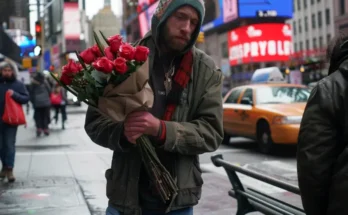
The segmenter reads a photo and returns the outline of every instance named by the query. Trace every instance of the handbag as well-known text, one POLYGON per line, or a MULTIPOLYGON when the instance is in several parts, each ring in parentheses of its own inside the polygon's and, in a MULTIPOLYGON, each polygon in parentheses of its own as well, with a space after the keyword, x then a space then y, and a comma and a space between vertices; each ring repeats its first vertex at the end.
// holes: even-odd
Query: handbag
POLYGON ((24 112, 21 104, 17 103, 11 96, 9 91, 7 91, 5 95, 5 104, 4 113, 2 117, 3 122, 7 124, 17 126, 26 124, 26 120, 24 112))
POLYGON ((51 92, 50 98, 51 104, 54 105, 61 105, 63 100, 62 97, 63 96, 59 93, 60 94, 52 93, 51 92))

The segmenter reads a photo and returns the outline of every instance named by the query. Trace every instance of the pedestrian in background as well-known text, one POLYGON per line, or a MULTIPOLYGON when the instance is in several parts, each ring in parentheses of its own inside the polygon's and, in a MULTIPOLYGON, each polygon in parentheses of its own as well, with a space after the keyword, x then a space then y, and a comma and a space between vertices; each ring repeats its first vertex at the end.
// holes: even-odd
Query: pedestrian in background
POLYGON ((107 195, 109 199, 109 205, 106 215, 162 215, 169 211, 168 215, 193 215, 193 205, 197 205, 200 198, 203 181, 200 168, 198 154, 215 151, 223 140, 222 109, 222 74, 212 59, 202 51, 193 47, 199 34, 204 17, 205 10, 203 0, 160 0, 152 21, 151 31, 138 44, 146 46, 150 49, 149 63, 150 83, 155 96, 153 108, 148 112, 136 112, 128 115, 124 123, 115 123, 89 106, 86 118, 85 129, 90 138, 97 144, 114 150, 114 154, 111 169, 106 171, 107 189, 107 195), (162 163, 176 180, 179 189, 178 195, 172 204, 162 202, 153 184, 150 180, 144 168, 136 146, 136 139, 142 135, 148 135, 156 149, 158 156, 162 163))
POLYGON ((8 91, 11 93, 13 100, 21 104, 26 104, 29 100, 29 95, 27 90, 25 86, 21 81, 17 80, 15 70, 12 65, 6 62, 1 62, 0 65, 0 117, 0 157, 2 164, 2 169, 0 173, 0 179, 7 177, 9 182, 15 182, 15 177, 13 171, 15 160, 15 147, 17 130, 17 126, 7 124, 2 121, 2 115, 4 114, 5 106, 5 96, 8 91))
POLYGON ((34 118, 36 125, 36 134, 39 138, 43 132, 47 137, 49 134, 50 113, 51 107, 51 102, 50 98, 51 92, 51 88, 46 79, 44 74, 42 72, 38 72, 33 78, 32 81, 30 93, 31 101, 32 104, 34 109, 34 118))
POLYGON ((298 169, 298 179, 304 208, 307 215, 348 215, 348 209, 348 122, 348 37, 341 35, 332 41, 328 48, 327 54, 330 64, 328 76, 319 81, 312 91, 303 115, 299 134, 298 145, 297 163, 298 169))
POLYGON ((56 84, 51 94, 51 103, 54 108, 55 112, 54 118, 55 120, 55 124, 59 123, 58 122, 59 114, 60 112, 62 116, 62 129, 65 129, 65 121, 67 120, 67 116, 66 109, 67 99, 66 92, 64 88, 57 84, 56 84))

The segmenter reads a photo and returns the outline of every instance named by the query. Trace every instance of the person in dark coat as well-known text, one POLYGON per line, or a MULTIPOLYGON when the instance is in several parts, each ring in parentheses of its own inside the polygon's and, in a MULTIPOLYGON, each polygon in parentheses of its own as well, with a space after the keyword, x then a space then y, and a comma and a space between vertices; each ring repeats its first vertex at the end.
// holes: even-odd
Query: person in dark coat
POLYGON ((51 102, 50 100, 51 88, 46 79, 44 74, 40 72, 39 72, 33 77, 32 81, 31 92, 30 97, 31 95, 31 101, 34 108, 34 117, 36 125, 37 130, 36 134, 41 137, 42 131, 46 136, 50 134, 49 133, 50 114, 51 102))
MULTIPOLYGON (((15 71, 12 65, 6 62, 1 62, 0 65, 0 116, 4 115, 5 105, 5 96, 8 91, 11 93, 13 99, 17 102, 21 104, 26 104, 29 100, 29 95, 27 90, 24 84, 17 80, 15 71)), ((15 178, 13 174, 14 163, 15 159, 15 146, 17 130, 17 126, 7 124, 3 122, 1 116, 0 121, 0 157, 2 164, 2 169, 0 173, 0 179, 7 177, 9 182, 14 182, 15 178)))
POLYGON ((348 42, 348 38, 341 35, 334 40, 328 49, 328 56, 330 60, 329 75, 318 82, 311 92, 311 94, 304 112, 299 134, 298 145, 297 163, 298 169, 298 179, 304 208, 307 215, 348 215, 348 129, 348 42))

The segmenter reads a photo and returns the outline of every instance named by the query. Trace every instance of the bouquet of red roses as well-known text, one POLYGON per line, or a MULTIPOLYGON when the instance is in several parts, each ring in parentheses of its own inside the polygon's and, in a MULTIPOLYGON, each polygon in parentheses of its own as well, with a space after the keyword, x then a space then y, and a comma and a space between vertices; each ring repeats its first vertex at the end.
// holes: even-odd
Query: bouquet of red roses
MULTIPOLYGON (((148 62, 149 48, 142 46, 138 46, 134 47, 130 44, 122 42, 122 37, 117 35, 107 38, 100 32, 107 45, 105 48, 94 31, 94 36, 97 44, 92 47, 87 49, 80 53, 76 52, 79 62, 70 61, 67 65, 63 66, 61 75, 57 77, 51 73, 52 77, 62 86, 68 91, 76 96, 78 100, 96 108, 102 113, 117 122, 122 122, 128 114, 135 111, 146 110, 152 107, 154 98, 152 90, 148 83, 149 79, 149 69, 148 62)), ((170 174, 161 163, 152 144, 147 136, 143 135, 137 141, 137 146, 148 174, 154 183, 163 201, 173 200, 177 194, 178 189, 173 179, 170 174)))

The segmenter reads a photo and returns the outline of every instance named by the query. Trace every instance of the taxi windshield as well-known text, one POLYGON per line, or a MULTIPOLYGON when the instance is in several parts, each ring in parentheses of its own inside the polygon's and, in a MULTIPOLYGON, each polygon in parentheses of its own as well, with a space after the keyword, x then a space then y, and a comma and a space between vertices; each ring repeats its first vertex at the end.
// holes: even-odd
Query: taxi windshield
POLYGON ((256 94, 257 104, 281 104, 298 103, 307 102, 308 98, 309 98, 310 92, 307 88, 283 86, 268 86, 266 87, 261 87, 256 89, 256 94))

